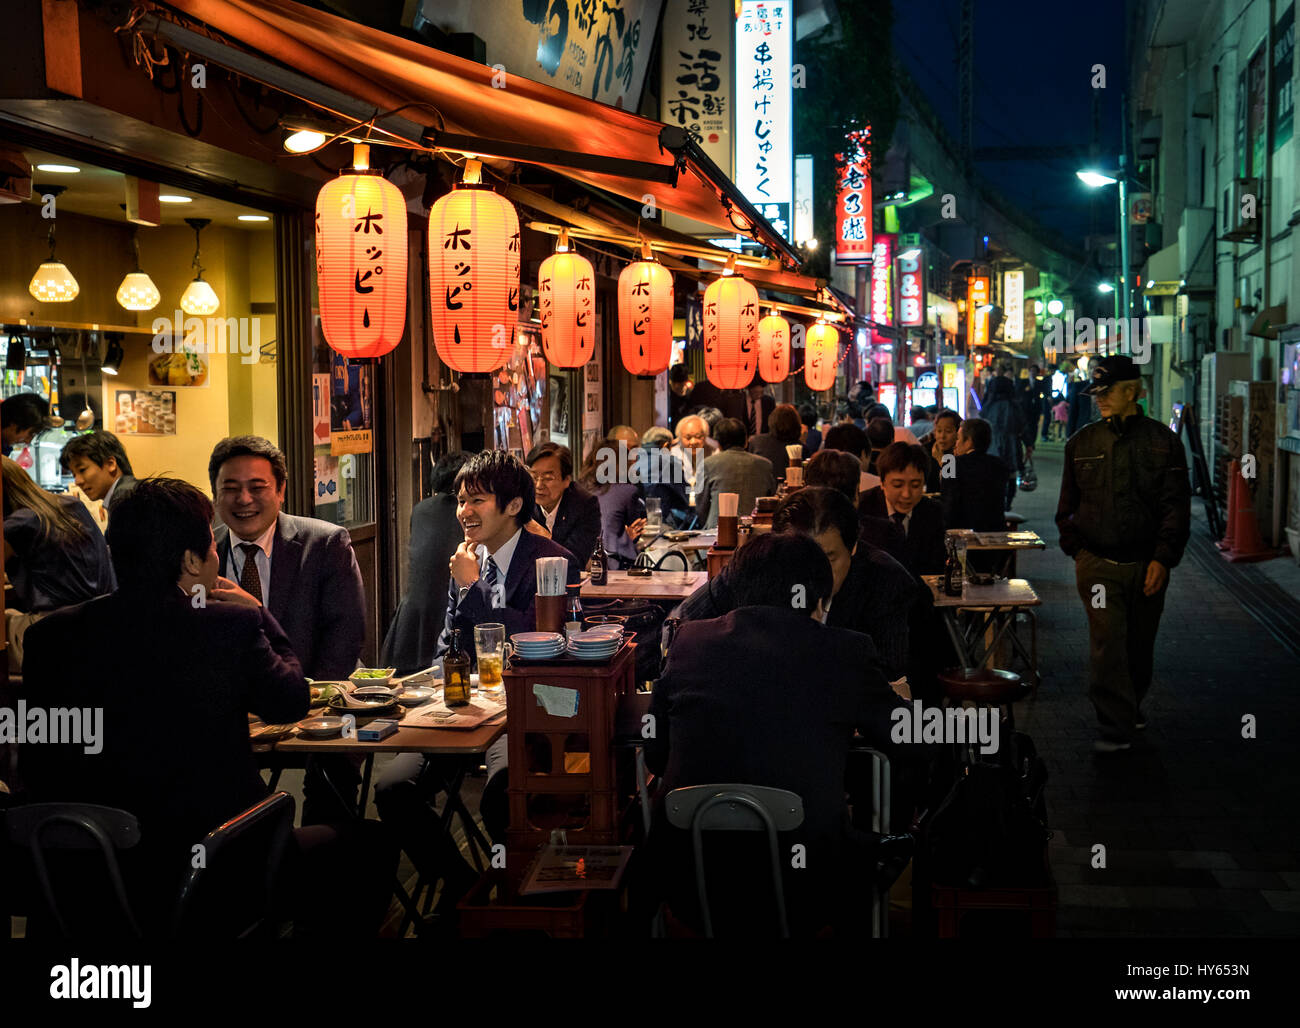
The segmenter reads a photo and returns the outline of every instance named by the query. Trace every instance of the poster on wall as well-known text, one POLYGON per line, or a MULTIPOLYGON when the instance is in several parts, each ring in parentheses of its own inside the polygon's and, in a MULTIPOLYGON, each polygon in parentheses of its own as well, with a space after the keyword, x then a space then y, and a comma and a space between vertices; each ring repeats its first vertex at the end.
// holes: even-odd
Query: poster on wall
POLYGON ((314 461, 315 487, 314 494, 314 506, 321 506, 337 503, 340 498, 339 480, 340 468, 340 458, 333 456, 315 456, 314 461))
POLYGON ((186 340, 178 351, 154 355, 148 362, 148 384, 152 386, 185 387, 203 387, 209 385, 209 366, 206 352, 200 352, 201 347, 186 340))
POLYGON ((152 436, 176 435, 176 392, 172 390, 115 390, 115 432, 119 435, 131 435, 152 436))
POLYGON ((331 397, 330 374, 314 374, 312 378, 313 386, 313 445, 328 445, 330 440, 330 423, 331 397))
POLYGON ((332 364, 330 379, 330 453, 334 456, 357 453, 367 454, 372 452, 372 365, 356 363, 331 350, 332 364))

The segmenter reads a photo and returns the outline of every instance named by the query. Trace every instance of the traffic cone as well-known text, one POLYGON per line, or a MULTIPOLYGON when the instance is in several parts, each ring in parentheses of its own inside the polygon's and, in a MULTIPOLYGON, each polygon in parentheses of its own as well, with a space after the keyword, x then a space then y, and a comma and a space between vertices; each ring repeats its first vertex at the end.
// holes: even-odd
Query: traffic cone
POLYGON ((1232 549, 1235 537, 1236 527, 1237 485, 1239 477, 1238 471, 1239 466, 1236 460, 1230 462, 1229 467, 1226 510, 1227 514, 1227 523, 1223 538, 1215 544, 1222 551, 1228 551, 1232 549))
POLYGON ((1236 521, 1231 547, 1222 554, 1230 562, 1252 562, 1275 558, 1280 552, 1267 546, 1260 535, 1253 502, 1248 484, 1241 478, 1238 463, 1233 461, 1232 468, 1236 497, 1233 513, 1236 521))

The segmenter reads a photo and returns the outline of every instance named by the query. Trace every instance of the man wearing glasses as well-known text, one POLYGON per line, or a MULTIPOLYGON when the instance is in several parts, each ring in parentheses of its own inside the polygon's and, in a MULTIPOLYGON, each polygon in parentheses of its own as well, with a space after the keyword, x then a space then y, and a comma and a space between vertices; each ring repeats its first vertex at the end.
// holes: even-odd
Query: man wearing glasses
POLYGON ((573 460, 568 447, 551 442, 536 445, 527 456, 526 461, 534 479, 536 494, 534 521, 544 526, 554 541, 572 553, 579 569, 585 568, 594 550, 601 531, 602 521, 599 500, 572 480, 573 460))

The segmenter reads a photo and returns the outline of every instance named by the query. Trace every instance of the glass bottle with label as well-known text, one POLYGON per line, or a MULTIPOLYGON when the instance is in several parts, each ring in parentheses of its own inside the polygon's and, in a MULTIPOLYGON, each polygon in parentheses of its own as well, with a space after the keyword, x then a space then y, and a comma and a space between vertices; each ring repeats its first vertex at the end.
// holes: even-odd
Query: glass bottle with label
POLYGON ((565 632, 566 638, 572 638, 575 634, 583 632, 583 610, 580 597, 580 584, 571 584, 566 587, 568 592, 567 609, 565 624, 565 632))
POLYGON ((604 586, 607 582, 607 576, 608 558, 600 537, 598 535, 595 550, 592 555, 589 566, 592 586, 604 586))
POLYGON ((454 629, 451 644, 443 662, 445 682, 444 689, 444 702, 447 707, 465 706, 470 702, 471 686, 470 660, 468 654, 462 648, 459 629, 454 629))

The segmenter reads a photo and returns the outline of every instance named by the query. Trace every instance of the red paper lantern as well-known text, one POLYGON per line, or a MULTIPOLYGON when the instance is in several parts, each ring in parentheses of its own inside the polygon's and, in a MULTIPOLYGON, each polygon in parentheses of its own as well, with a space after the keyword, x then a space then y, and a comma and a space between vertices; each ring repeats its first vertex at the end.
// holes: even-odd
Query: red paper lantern
POLYGON ((322 334, 329 346, 346 358, 375 358, 394 350, 403 335, 406 317, 408 244, 406 203, 399 189, 376 172, 368 172, 368 147, 358 144, 354 149, 354 168, 325 185, 318 194, 315 221, 316 266, 322 334))
POLYGON ((618 283, 620 346, 624 366, 632 374, 642 376, 656 376, 667 369, 671 361, 674 295, 673 275, 666 267, 651 259, 648 245, 642 244, 642 260, 629 264, 620 275, 618 283))
POLYGON ((708 380, 719 389, 734 389, 747 387, 754 378, 757 353, 758 297, 754 286, 739 276, 728 273, 734 265, 734 257, 728 261, 728 270, 706 289, 703 304, 705 367, 708 380))
POLYGON ((808 329, 805 339, 805 382, 812 391, 821 391, 831 388, 834 384, 838 363, 839 333, 836 328, 823 322, 819 322, 808 329))
POLYGON ((585 365, 595 352, 594 319, 595 303, 594 268, 587 259, 568 250, 567 230, 561 230, 556 252, 544 260, 539 270, 538 289, 538 303, 543 349, 549 362, 559 367, 571 368, 585 365))
POLYGON ((774 312, 758 322, 758 364, 760 377, 767 383, 778 383, 788 378, 790 355, 790 326, 787 320, 774 312))
POLYGON ((434 203, 429 215, 429 274, 432 332, 437 351, 443 362, 462 373, 492 372, 507 364, 515 337, 520 291, 520 229, 517 211, 509 201, 487 188, 478 187, 479 161, 466 161, 464 182, 434 203))

